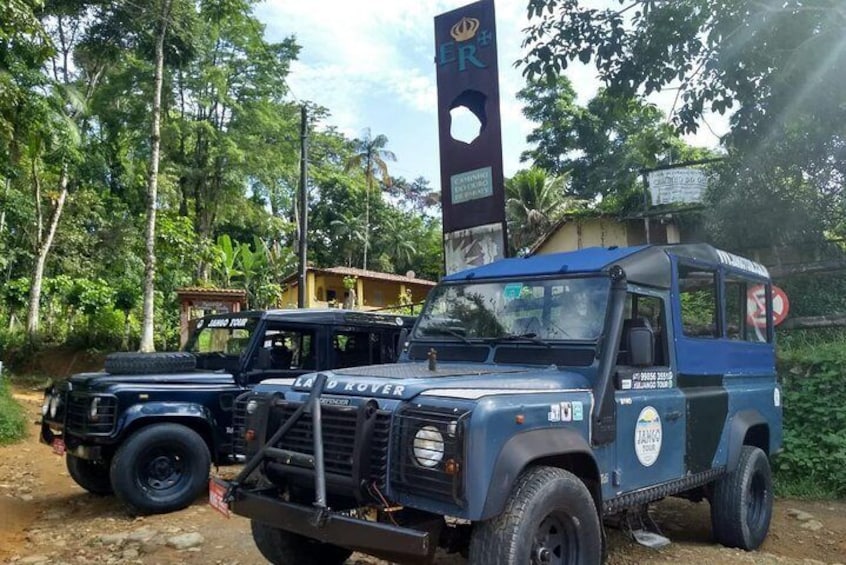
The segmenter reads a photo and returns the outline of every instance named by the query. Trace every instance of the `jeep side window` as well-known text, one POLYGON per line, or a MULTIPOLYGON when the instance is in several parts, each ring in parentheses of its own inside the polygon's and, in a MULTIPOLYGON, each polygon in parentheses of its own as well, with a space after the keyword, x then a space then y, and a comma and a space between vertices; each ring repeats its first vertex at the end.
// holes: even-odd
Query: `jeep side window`
POLYGON ((724 278, 724 287, 726 307, 726 337, 730 339, 763 343, 767 342, 766 313, 764 304, 765 300, 758 300, 758 296, 765 296, 763 285, 759 282, 733 274, 726 274, 724 278), (763 320, 763 327, 756 326, 753 322, 756 317, 763 320))
POLYGON ((618 359, 618 364, 623 365, 629 364, 627 347, 628 347, 626 331, 632 327, 648 327, 652 329, 655 340, 654 361, 654 366, 669 366, 664 301, 658 297, 629 293, 624 310, 624 331, 621 337, 620 352, 618 359))
POLYGON ((263 340, 262 347, 269 352, 270 368, 279 370, 300 369, 314 369, 313 338, 313 332, 309 331, 274 329, 270 327, 265 333, 263 340))
POLYGON ((333 347, 335 351, 335 356, 337 361, 336 366, 340 368, 366 365, 371 364, 371 342, 374 341, 378 342, 378 335, 365 331, 336 331, 333 336, 333 347))
POLYGON ((682 329, 685 336, 703 338, 714 338, 719 337, 717 319, 717 286, 716 271, 711 269, 680 264, 678 270, 679 297, 681 308, 682 329))

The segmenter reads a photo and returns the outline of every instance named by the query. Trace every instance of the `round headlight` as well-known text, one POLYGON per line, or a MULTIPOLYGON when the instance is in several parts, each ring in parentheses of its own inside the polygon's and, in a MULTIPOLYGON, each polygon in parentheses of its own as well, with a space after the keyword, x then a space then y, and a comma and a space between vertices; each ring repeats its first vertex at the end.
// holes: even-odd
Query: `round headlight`
POLYGON ((413 443, 413 453, 417 463, 424 467, 430 468, 434 467, 440 463, 444 456, 444 439, 442 435, 436 427, 427 425, 419 429, 415 435, 413 443))
POLYGON ((258 402, 255 400, 250 400, 246 405, 246 413, 250 415, 254 414, 256 411, 258 407, 258 402))
POLYGON ((41 412, 42 416, 46 416, 48 413, 51 401, 52 396, 48 393, 49 394, 45 394, 43 402, 41 409, 41 412))
POLYGON ((50 400, 49 407, 49 414, 51 418, 55 418, 57 413, 58 407, 60 402, 60 398, 57 394, 57 396, 52 396, 50 400))
POLYGON ((101 401, 100 397, 96 397, 92 399, 90 406, 89 413, 90 420, 95 421, 99 420, 99 410, 98 412, 100 401, 101 401))

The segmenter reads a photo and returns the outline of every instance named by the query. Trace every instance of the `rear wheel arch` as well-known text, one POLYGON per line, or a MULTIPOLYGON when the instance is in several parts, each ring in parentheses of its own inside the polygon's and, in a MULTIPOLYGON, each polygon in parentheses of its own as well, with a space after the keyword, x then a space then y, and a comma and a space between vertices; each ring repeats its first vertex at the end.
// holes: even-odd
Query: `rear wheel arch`
POLYGON ((768 424, 756 424, 747 429, 747 430, 743 440, 743 445, 752 446, 760 448, 765 454, 769 455, 770 437, 770 432, 768 424))
POLYGON ((728 439, 727 471, 731 472, 736 468, 744 445, 759 447, 765 454, 770 455, 769 442, 770 434, 769 423, 758 410, 750 409, 737 412, 732 418, 729 427, 728 439))

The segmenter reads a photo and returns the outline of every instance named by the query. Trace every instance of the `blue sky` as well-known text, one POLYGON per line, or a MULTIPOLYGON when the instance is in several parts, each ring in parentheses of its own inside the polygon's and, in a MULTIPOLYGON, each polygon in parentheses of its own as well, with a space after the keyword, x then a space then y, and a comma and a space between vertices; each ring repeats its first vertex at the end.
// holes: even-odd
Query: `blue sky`
MULTIPOLYGON (((374 134, 385 134, 398 160, 389 167, 392 175, 412 179, 422 175, 429 179, 433 188, 439 189, 435 68, 434 61, 434 16, 469 3, 463 0, 267 0, 257 7, 257 16, 267 27, 267 38, 275 41, 293 33, 302 47, 299 60, 293 64, 289 82, 294 98, 313 101, 328 108, 332 113, 326 125, 333 125, 350 137, 359 137, 368 126, 374 134)), ((519 155, 526 147, 525 138, 534 125, 523 117, 515 95, 524 83, 521 72, 512 65, 521 55, 522 30, 526 25, 526 0, 496 0, 500 79, 504 172, 509 177, 520 169, 519 155)), ((593 67, 575 64, 567 70, 582 103, 587 102, 599 86, 593 67)), ((716 146, 718 139, 703 126, 698 134, 687 140, 698 145, 716 146)), ((673 92, 650 99, 667 111, 672 106, 673 92)), ((713 129, 719 133, 726 132, 726 120, 720 116, 707 118, 713 129)), ((619 5, 613 0, 595 0, 595 4, 619 5)))

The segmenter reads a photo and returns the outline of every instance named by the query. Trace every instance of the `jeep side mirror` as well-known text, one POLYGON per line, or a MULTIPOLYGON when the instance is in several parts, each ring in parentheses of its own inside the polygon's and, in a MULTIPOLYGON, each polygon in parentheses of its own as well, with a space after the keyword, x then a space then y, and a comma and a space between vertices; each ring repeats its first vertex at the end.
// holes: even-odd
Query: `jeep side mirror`
POLYGON ((398 355, 404 351, 405 345, 408 339, 409 331, 407 327, 403 327, 400 332, 398 340, 398 345, 396 354, 398 355))
POLYGON ((629 330, 629 352, 630 362, 632 366, 645 367, 654 365, 654 344, 655 340, 653 331, 647 327, 634 327, 629 330))

